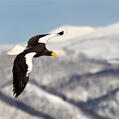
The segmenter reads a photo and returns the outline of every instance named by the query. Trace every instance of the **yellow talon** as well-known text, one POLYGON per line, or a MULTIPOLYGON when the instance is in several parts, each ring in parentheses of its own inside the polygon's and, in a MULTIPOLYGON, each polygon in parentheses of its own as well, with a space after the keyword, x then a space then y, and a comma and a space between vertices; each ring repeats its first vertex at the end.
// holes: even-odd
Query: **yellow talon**
POLYGON ((52 56, 56 56, 56 53, 52 52, 51 54, 52 56))

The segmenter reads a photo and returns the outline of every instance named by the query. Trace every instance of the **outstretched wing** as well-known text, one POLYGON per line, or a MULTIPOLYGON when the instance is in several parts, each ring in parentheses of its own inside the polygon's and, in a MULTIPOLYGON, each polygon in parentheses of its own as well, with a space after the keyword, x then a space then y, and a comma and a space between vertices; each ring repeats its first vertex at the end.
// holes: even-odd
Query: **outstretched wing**
POLYGON ((34 46, 38 44, 39 43, 46 43, 48 40, 53 38, 64 34, 64 31, 57 33, 47 34, 37 35, 29 39, 28 44, 28 46, 26 47, 34 46))
POLYGON ((38 44, 39 39, 48 35, 49 34, 45 34, 41 35, 37 35, 29 39, 28 44, 27 42, 28 46, 26 47, 34 46, 38 44))
POLYGON ((14 61, 13 68, 13 90, 15 97, 17 97, 21 94, 25 87, 29 79, 29 75, 32 69, 32 57, 36 54, 34 53, 29 53, 25 55, 22 53, 18 55, 17 55, 14 61))

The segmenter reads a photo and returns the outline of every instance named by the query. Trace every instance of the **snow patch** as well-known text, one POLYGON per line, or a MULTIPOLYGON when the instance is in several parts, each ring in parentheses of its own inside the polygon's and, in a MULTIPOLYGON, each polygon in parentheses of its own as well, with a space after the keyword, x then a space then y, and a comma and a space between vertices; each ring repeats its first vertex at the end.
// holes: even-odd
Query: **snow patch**
POLYGON ((50 101, 54 103, 57 103, 64 104, 64 101, 60 98, 54 95, 50 94, 39 88, 32 84, 28 83, 27 87, 26 88, 27 91, 31 93, 32 93, 32 90, 34 94, 35 93, 40 97, 44 97, 48 99, 50 101), (35 92, 34 93, 34 91, 35 91, 35 92))
POLYGON ((66 56, 66 52, 62 49, 55 49, 54 51, 56 52, 57 56, 66 56))
POLYGON ((17 44, 14 48, 7 52, 8 55, 17 55, 22 52, 24 51, 25 47, 18 45, 17 44))
POLYGON ((51 41, 55 42, 59 41, 70 40, 75 38, 79 38, 86 35, 95 31, 95 29, 91 27, 81 27, 67 26, 62 26, 64 27, 57 28, 57 29, 52 31, 52 33, 59 32, 60 31, 64 31, 64 35, 61 36, 57 38, 53 38, 51 41))

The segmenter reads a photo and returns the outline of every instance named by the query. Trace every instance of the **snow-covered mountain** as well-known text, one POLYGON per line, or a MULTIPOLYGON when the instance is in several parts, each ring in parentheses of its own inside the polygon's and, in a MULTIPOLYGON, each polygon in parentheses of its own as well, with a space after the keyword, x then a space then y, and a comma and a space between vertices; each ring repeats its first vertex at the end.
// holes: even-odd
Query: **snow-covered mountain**
POLYGON ((119 23, 115 23, 115 24, 108 25, 108 26, 99 27, 93 28, 95 27, 83 26, 63 26, 56 29, 51 32, 52 34, 52 32, 55 33, 63 30, 65 31, 63 36, 60 36, 62 37, 52 39, 52 41, 57 42, 57 41, 61 41, 61 42, 65 40, 70 40, 78 38, 78 39, 83 38, 99 37, 103 37, 112 35, 117 34, 119 34, 119 23))
POLYGON ((118 50, 119 44, 119 29, 118 31, 119 23, 107 26, 98 28, 84 27, 79 27, 65 26, 52 31, 53 32, 64 30, 65 34, 63 37, 55 38, 55 42, 50 40, 48 44, 47 42, 47 47, 57 53, 57 57, 42 57, 33 59, 33 70, 31 74, 29 82, 21 96, 17 99, 14 98, 12 94, 12 72, 13 62, 16 54, 23 50, 26 44, 18 44, 15 48, 14 45, 1 45, 0 48, 0 97, 0 106, 1 104, 0 113, 0 119, 19 119, 23 118, 28 119, 118 119, 119 117, 119 70, 119 66, 112 63, 112 62, 117 61, 118 64, 118 58, 119 54, 118 50), (7 51, 10 55, 5 54, 7 51))
MULTIPOLYGON (((116 59, 119 59, 119 50, 118 52, 119 44, 119 23, 118 23, 107 26, 97 28, 85 27, 81 27, 77 28, 73 27, 74 28, 70 27, 59 28, 54 31, 54 32, 59 31, 63 29, 65 33, 65 29, 66 30, 66 34, 62 38, 59 38, 60 43, 56 43, 51 43, 51 47, 49 48, 55 47, 55 46, 60 48, 64 48, 75 51, 75 53, 79 53, 78 54, 82 53, 91 58, 98 59, 108 60, 109 62, 113 62, 114 64, 114 60, 117 64, 116 59), (70 39, 70 35, 71 37, 72 39, 70 39), (81 32, 81 36, 80 34, 81 32), (66 35, 66 38, 65 36, 66 35), (72 37, 73 35, 73 38, 72 37)), ((55 42, 58 40, 56 39, 55 39, 55 42)))
POLYGON ((67 40, 71 40, 77 38, 79 38, 94 32, 95 30, 96 29, 91 27, 85 26, 82 27, 78 26, 80 27, 76 26, 64 26, 60 27, 50 32, 52 33, 56 33, 62 31, 64 31, 64 35, 60 37, 54 38, 50 41, 52 41, 56 42, 61 41, 61 42, 67 40))
MULTIPOLYGON (((51 32, 55 33, 58 32, 62 30, 64 31, 64 35, 59 37, 53 38, 47 45, 48 48, 56 52, 58 56, 62 55, 65 56, 66 54, 66 49, 69 50, 71 51, 69 52, 73 52, 76 54, 84 54, 88 57, 95 59, 99 59, 106 60, 111 63, 118 63, 119 55, 119 50, 118 52, 119 44, 119 23, 118 23, 107 26, 98 28, 86 27, 82 27, 68 26, 64 26, 56 29, 51 32)), ((16 54, 23 50, 21 46, 17 46, 19 47, 16 47, 8 53, 15 54, 16 54), (16 52, 15 50, 16 48, 16 52)))

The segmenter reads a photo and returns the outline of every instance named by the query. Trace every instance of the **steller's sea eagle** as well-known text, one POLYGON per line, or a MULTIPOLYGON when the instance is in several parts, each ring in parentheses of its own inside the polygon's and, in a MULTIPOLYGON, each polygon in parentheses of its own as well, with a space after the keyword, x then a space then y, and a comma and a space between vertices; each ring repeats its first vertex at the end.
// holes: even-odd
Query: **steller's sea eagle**
POLYGON ((52 52, 54 51, 49 51, 46 47, 46 42, 50 39, 57 36, 65 34, 64 33, 64 31, 61 32, 52 34, 50 34, 38 35, 31 38, 28 42, 27 46, 24 51, 17 55, 14 61, 13 68, 13 95, 14 93, 15 97, 17 97, 21 94, 25 87, 29 79, 30 72, 32 71, 32 59, 33 57, 46 56, 44 55, 49 56, 56 56, 56 53, 52 52))

